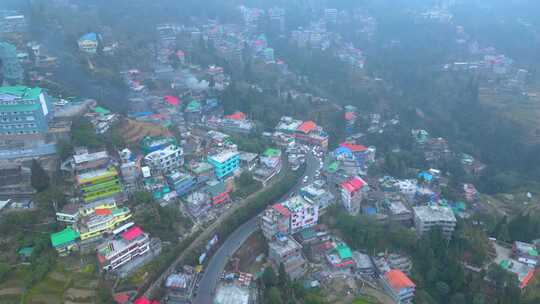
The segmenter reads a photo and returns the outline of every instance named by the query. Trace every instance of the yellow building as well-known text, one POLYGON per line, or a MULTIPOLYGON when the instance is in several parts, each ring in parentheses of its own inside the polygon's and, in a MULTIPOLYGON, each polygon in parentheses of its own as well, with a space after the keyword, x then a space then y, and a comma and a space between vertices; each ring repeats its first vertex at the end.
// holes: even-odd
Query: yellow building
POLYGON ((95 209, 93 213, 82 217, 75 225, 76 230, 80 233, 80 239, 83 240, 101 236, 106 233, 111 232, 120 224, 132 217, 130 210, 126 207, 121 208, 115 207, 111 209, 104 208, 102 209, 95 209))

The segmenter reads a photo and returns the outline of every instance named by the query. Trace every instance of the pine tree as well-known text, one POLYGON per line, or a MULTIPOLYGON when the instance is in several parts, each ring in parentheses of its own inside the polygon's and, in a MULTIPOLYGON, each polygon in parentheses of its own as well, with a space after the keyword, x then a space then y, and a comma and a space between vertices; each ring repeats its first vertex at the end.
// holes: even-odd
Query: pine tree
POLYGON ((48 188, 49 184, 49 177, 45 171, 39 163, 34 159, 32 162, 31 171, 31 184, 34 189, 36 189, 36 191, 41 192, 48 188))

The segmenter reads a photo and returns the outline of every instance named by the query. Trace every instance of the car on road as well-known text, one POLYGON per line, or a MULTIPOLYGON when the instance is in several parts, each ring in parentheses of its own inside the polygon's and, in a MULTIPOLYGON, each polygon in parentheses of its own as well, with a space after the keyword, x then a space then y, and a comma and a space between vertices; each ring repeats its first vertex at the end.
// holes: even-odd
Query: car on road
POLYGON ((304 176, 303 181, 303 183, 306 183, 307 182, 309 177, 308 176, 304 176))

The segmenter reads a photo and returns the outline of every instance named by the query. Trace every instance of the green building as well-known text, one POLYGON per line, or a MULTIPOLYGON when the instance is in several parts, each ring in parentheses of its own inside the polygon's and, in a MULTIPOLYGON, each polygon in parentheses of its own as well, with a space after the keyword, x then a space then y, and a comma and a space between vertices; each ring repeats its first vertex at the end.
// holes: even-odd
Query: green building
POLYGON ((53 108, 51 100, 45 92, 40 88, 31 88, 24 86, 4 86, 0 88, 0 138, 34 134, 45 135, 48 130, 48 122, 53 116, 53 108))

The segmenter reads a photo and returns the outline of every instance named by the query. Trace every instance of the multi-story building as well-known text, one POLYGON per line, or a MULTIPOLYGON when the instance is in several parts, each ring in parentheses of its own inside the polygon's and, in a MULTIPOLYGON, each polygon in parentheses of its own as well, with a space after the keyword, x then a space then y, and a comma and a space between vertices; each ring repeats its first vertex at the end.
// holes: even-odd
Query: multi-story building
POLYGON ((268 244, 269 249, 268 258, 274 268, 279 269, 280 265, 283 264, 286 272, 293 280, 297 279, 304 275, 305 271, 305 259, 302 254, 302 246, 292 237, 288 235, 278 234, 275 239, 268 244))
POLYGON ((176 139, 173 137, 165 137, 161 136, 159 137, 155 137, 145 136, 140 142, 140 146, 141 150, 145 155, 165 148, 168 146, 177 144, 176 139))
POLYGON ((97 52, 98 46, 98 35, 95 33, 87 33, 79 38, 78 43, 79 49, 83 52, 90 54, 94 54, 97 52))
POLYGON ((310 145, 314 145, 322 147, 323 149, 327 149, 328 145, 328 134, 319 126, 315 122, 311 121, 304 121, 296 120, 290 117, 282 117, 280 121, 276 127, 276 132, 282 132, 291 136, 295 138, 299 142, 310 145))
POLYGON ((196 180, 189 174, 177 171, 171 174, 167 177, 169 184, 172 188, 174 188, 178 196, 182 196, 182 195, 186 194, 193 189, 196 184, 196 180))
POLYGON ((281 156, 281 151, 277 149, 269 148, 263 154, 260 158, 260 167, 256 169, 253 173, 253 178, 263 184, 265 187, 269 181, 276 175, 280 172, 282 167, 281 156))
POLYGON ((80 236, 78 232, 69 227, 68 227, 63 230, 59 232, 51 234, 50 237, 52 246, 62 255, 66 255, 70 251, 76 248, 77 245, 76 242, 79 237, 80 236))
POLYGON ((335 202, 335 197, 330 191, 325 190, 323 181, 319 180, 300 189, 300 194, 304 199, 310 203, 318 206, 320 213, 335 202))
POLYGON ((148 234, 142 231, 142 229, 137 226, 133 226, 114 239, 106 241, 97 247, 97 257, 101 266, 104 271, 113 271, 124 265, 137 257, 145 254, 150 251, 150 238, 148 234))
POLYGON ((80 152, 82 153, 74 154, 71 165, 73 170, 78 174, 88 172, 92 170, 99 169, 103 169, 107 168, 110 162, 110 159, 106 151, 101 151, 93 153, 89 153, 86 149, 80 152))
POLYGON ((240 162, 240 157, 238 151, 224 151, 214 155, 208 156, 208 161, 214 168, 215 177, 221 180, 223 179, 238 169, 240 162))
POLYGON ((56 212, 56 220, 60 222, 64 222, 72 224, 77 222, 80 217, 87 216, 95 213, 96 209, 113 209, 117 207, 116 201, 114 197, 109 197, 104 199, 103 199, 84 204, 74 203, 70 203, 64 206, 61 210, 56 212))
POLYGON ((27 24, 25 16, 16 11, 5 10, 0 12, 0 34, 17 34, 24 33, 27 28, 27 24))
POLYGON ((363 201, 363 193, 368 189, 367 184, 361 177, 356 176, 351 178, 340 184, 340 188, 341 196, 342 203, 346 210, 351 214, 358 214, 360 210, 362 199, 363 201))
POLYGON ((284 202, 276 204, 266 210, 262 216, 260 223, 263 234, 267 239, 273 239, 277 233, 286 234, 293 234, 317 224, 318 220, 319 210, 318 205, 310 203, 300 196, 294 196, 284 202))
POLYGON ((385 290, 391 297, 396 304, 408 304, 412 303, 414 296, 416 285, 401 271, 396 269, 392 269, 384 274, 384 275, 381 279, 385 290))
POLYGON ((104 233, 111 232, 120 224, 129 219, 132 215, 128 207, 122 207, 124 208, 100 209, 95 209, 94 212, 88 215, 81 217, 74 226, 76 230, 80 233, 80 239, 84 240, 97 237, 101 237, 104 233))
POLYGON ((77 182, 83 201, 87 203, 113 196, 119 194, 122 190, 117 170, 113 167, 108 167, 110 168, 88 171, 88 172, 77 175, 77 182))
POLYGON ((30 141, 37 139, 44 138, 48 130, 48 123, 53 115, 53 108, 50 99, 41 88, 31 88, 23 86, 13 86, 9 87, 0 87, 0 139, 5 140, 15 140, 30 141))
POLYGON ((150 153, 144 157, 146 164, 150 166, 154 170, 160 172, 170 172, 178 170, 182 166, 184 162, 183 153, 183 149, 175 145, 170 145, 164 148, 150 153))
POLYGON ((429 231, 434 227, 439 227, 446 238, 451 238, 453 232, 455 228, 457 222, 454 214, 451 208, 447 207, 439 206, 419 206, 413 208, 414 217, 413 218, 416 229, 416 231, 419 236, 429 231))
POLYGON ((0 86, 3 84, 3 80, 12 85, 20 83, 23 81, 23 77, 24 71, 21 65, 17 56, 17 50, 15 46, 6 42, 0 42, 0 58, 1 62, 0 67, 0 86))

